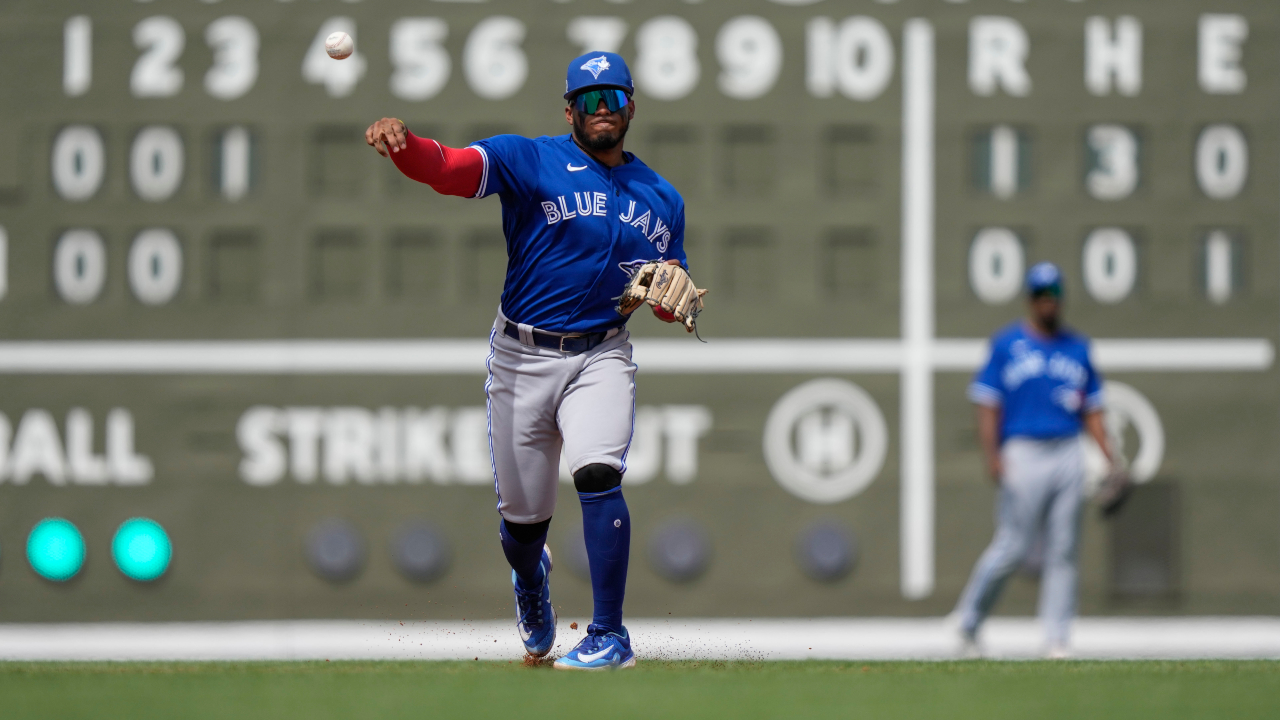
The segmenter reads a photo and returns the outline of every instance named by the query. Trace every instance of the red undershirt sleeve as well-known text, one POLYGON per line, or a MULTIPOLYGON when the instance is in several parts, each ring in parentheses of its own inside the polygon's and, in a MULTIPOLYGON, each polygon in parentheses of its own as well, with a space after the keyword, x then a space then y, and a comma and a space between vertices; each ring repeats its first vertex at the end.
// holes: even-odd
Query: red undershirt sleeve
POLYGON ((440 194, 464 197, 474 197, 478 192, 484 167, 484 161, 480 151, 473 147, 458 149, 446 147, 434 140, 421 138, 407 131, 407 147, 390 155, 399 170, 407 177, 430 186, 440 194))

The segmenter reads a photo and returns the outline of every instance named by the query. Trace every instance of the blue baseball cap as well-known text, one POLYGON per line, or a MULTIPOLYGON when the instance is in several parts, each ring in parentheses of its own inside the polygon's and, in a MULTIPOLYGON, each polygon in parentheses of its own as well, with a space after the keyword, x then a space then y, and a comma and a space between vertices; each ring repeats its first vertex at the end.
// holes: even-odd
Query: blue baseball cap
POLYGON ((1054 264, 1050 262, 1040 262, 1031 267, 1027 274, 1026 283, 1029 294, 1033 295, 1045 291, 1051 291, 1059 297, 1062 293, 1062 284, 1063 276, 1061 270, 1054 264))
POLYGON ((590 52, 573 59, 568 65, 566 77, 566 90, 563 98, 567 100, 587 89, 606 87, 621 89, 629 95, 635 91, 628 66, 620 55, 610 52, 590 52))

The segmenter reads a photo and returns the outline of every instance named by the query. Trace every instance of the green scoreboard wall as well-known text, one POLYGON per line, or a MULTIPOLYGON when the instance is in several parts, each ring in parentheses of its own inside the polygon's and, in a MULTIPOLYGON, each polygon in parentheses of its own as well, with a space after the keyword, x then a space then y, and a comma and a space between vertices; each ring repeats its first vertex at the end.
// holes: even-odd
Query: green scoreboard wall
MULTIPOLYGON (((0 621, 329 617, 503 617, 510 612, 485 435, 483 357, 506 266, 498 201, 446 198, 403 178, 363 143, 363 128, 384 115, 453 147, 497 133, 563 134, 562 74, 567 60, 587 50, 618 50, 632 63, 638 109, 626 146, 672 181, 687 199, 687 248, 694 276, 712 291, 700 327, 706 345, 646 316, 631 322, 638 364, 637 424, 626 488, 636 528, 627 612, 638 616, 939 614, 948 611, 991 532, 992 501, 964 388, 993 331, 1022 314, 1020 275, 1033 262, 1050 259, 1065 268, 1068 322, 1091 336, 1109 387, 1109 425, 1142 485, 1125 514, 1108 524, 1087 513, 1081 553, 1084 613, 1272 613, 1280 611, 1280 393, 1274 356, 1279 320, 1280 6, 1264 0, 1101 0, 551 1, 8 0, 0 10, 6 66, 0 89, 0 621), (134 516, 155 520, 172 540, 172 562, 158 580, 129 580, 113 563, 113 534, 134 516), (86 545, 84 564, 70 581, 41 578, 27 560, 29 534, 48 516, 74 523, 86 545), (323 37, 340 28, 356 38, 356 55, 341 62, 324 56, 323 37)), ((589 609, 577 499, 563 492, 551 534, 564 613, 589 609)), ((1035 584, 1017 580, 1002 609, 1030 613, 1035 584)))

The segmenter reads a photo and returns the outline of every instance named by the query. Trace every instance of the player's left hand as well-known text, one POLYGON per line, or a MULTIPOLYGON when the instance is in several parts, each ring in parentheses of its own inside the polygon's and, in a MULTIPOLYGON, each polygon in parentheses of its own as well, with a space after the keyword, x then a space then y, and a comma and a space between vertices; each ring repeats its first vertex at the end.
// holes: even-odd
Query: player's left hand
MULTIPOLYGON (((670 323, 681 322, 673 313, 663 310, 661 306, 653 306, 652 311, 655 317, 664 322, 670 323)), ((680 260, 668 259, 665 264, 674 265, 681 265, 680 260)), ((688 332, 693 332, 690 328, 688 332)))
POLYGON ((664 310, 658 306, 652 308, 653 315, 661 321, 668 323, 679 322, 675 315, 664 310))
POLYGON ((708 291, 696 288, 679 260, 655 260, 646 263, 635 271, 619 299, 618 314, 629 315, 641 305, 646 303, 650 305, 656 317, 665 322, 683 324, 688 332, 695 332, 697 316, 703 308, 702 296, 708 291), (662 269, 663 265, 673 266, 677 269, 662 269))
POLYGON ((382 118, 367 129, 365 135, 367 144, 375 148, 379 154, 385 157, 390 157, 390 152, 399 152, 407 147, 407 127, 401 120, 394 118, 382 118))

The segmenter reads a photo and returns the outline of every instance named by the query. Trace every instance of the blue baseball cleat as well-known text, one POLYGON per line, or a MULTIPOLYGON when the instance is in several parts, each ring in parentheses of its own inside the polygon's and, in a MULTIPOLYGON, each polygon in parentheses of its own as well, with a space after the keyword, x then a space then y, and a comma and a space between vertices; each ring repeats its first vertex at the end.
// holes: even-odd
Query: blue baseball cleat
POLYGON ((607 670, 631 668, 636 664, 635 654, 632 650, 629 635, 624 627, 621 633, 606 633, 598 631, 596 624, 588 625, 586 636, 573 650, 555 661, 554 668, 564 670, 607 670))
POLYGON ((549 574, 553 566, 553 562, 550 550, 544 544, 542 561, 539 566, 542 572, 542 582, 540 587, 532 589, 525 589, 514 571, 512 575, 516 604, 517 627, 526 651, 531 656, 536 658, 544 656, 551 650, 555 642, 557 617, 549 598, 549 574))

